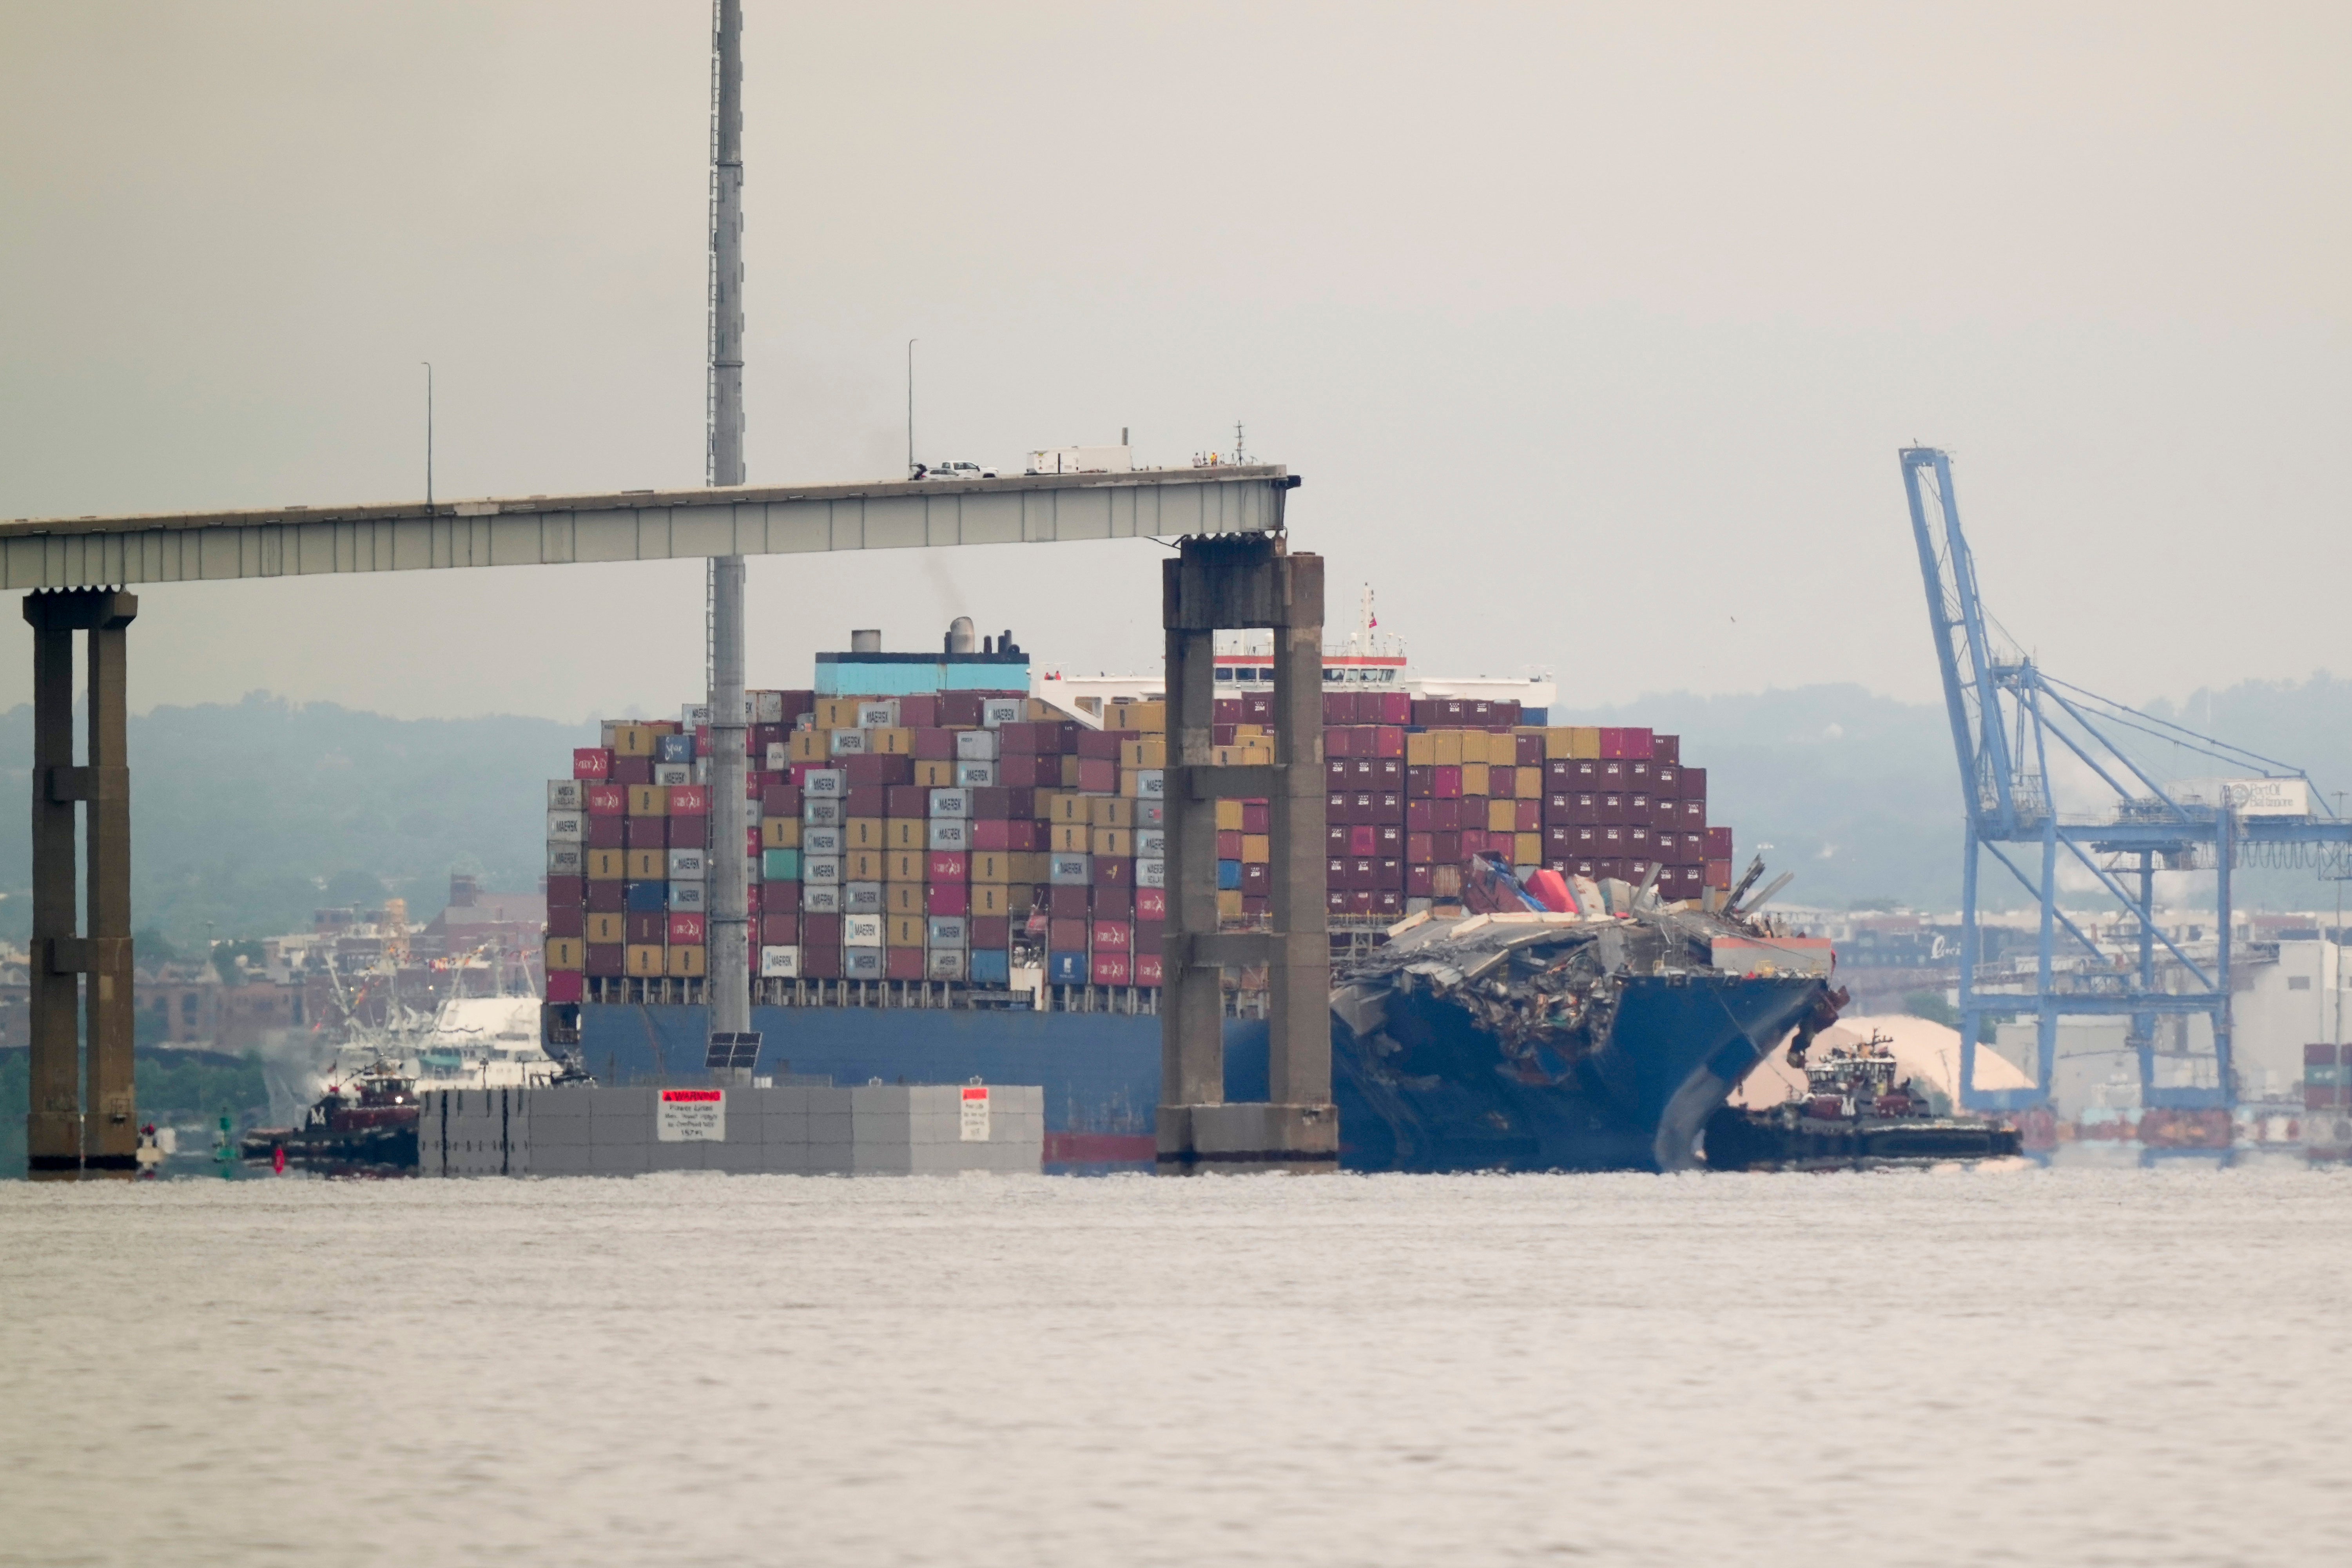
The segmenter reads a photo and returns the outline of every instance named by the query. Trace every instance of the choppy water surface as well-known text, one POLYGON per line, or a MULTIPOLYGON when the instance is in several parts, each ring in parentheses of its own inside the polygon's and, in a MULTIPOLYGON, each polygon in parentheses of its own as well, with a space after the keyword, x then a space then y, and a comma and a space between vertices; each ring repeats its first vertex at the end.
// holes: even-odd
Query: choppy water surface
POLYGON ((916 1180, 671 1177, 608 1181, 0 1188, 0 1561, 123 1563, 1437 1564, 1554 1559, 1629 1563, 2316 1563, 2352 1555, 2352 1180, 2342 1173, 2173 1172, 1467 1179, 916 1180))

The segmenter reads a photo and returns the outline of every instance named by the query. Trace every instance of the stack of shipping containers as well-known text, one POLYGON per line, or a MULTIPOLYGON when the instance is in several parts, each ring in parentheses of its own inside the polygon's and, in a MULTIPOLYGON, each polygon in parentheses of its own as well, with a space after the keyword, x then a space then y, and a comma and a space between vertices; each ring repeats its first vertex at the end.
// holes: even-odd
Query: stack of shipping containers
MULTIPOLYGON (((1166 907, 1165 710, 1161 702, 1113 703, 1097 730, 1017 692, 954 691, 868 699, 771 690, 752 693, 747 840, 757 995, 782 1002, 803 981, 926 982, 1005 988, 1016 964, 1038 966, 1047 985, 1157 988, 1166 907)), ((1330 690, 1325 694, 1328 909, 1337 922, 1382 923, 1458 899, 1466 858, 1495 854, 1517 868, 1641 883, 1655 868, 1662 895, 1691 899, 1730 883, 1730 831, 1707 823, 1705 770, 1683 766, 1676 739, 1643 730, 1526 726, 1516 705, 1330 690)), ((689 708, 679 722, 607 722, 598 746, 575 752, 572 776, 548 785, 548 1001, 696 999, 699 981, 706 975, 705 894, 710 857, 706 713, 689 708)), ((1234 799, 1217 805, 1219 914, 1237 926, 1265 916, 1270 854, 1266 803, 1234 799)), ((1272 762, 1270 695, 1249 692, 1216 702, 1213 760, 1225 765, 1272 762)))

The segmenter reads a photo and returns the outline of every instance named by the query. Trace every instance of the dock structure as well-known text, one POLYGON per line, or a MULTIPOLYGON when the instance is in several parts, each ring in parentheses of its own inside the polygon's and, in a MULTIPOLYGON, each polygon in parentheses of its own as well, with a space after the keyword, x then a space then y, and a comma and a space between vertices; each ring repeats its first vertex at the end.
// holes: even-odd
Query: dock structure
POLYGON ((1167 971, 1209 998, 1167 1031, 1168 1081, 1193 1098, 1175 1099, 1179 1159, 1169 1161, 1171 1112, 1161 1112, 1163 1168, 1194 1169, 1204 1147, 1231 1152, 1234 1165, 1294 1152, 1302 1169, 1336 1164, 1326 1008, 1321 862, 1320 558, 1284 552, 1286 496, 1300 480, 1275 464, 958 480, 636 490, 436 501, 22 520, 0 523, 0 588, 22 591, 35 638, 30 1163, 45 1180, 135 1173, 126 633, 140 606, 128 586, 349 574, 1152 538, 1184 541, 1168 580, 1171 705, 1181 691, 1182 770, 1171 822, 1200 818, 1175 871, 1174 909, 1206 910, 1170 921, 1167 971), (1276 627, 1281 643, 1277 763, 1272 770, 1209 768, 1213 626, 1276 627), (1270 1134, 1242 1131, 1244 1108, 1222 1106, 1216 974, 1207 963, 1275 963, 1275 1106, 1248 1108, 1270 1134), (1213 801, 1219 794, 1268 798, 1275 840, 1274 934, 1216 932, 1213 801), (89 637, 89 763, 73 764, 74 636, 89 637), (89 930, 76 930, 74 837, 79 811, 86 814, 89 930), (87 990, 88 1064, 78 1021, 87 990))
POLYGON ((1334 1171, 1339 1167, 1338 1119, 1331 1090, 1328 932, 1324 857, 1326 814, 1322 729, 1324 571, 1319 555, 1289 553, 1277 535, 1184 539, 1178 557, 1162 564, 1170 757, 1166 778, 1172 889, 1164 939, 1161 1093, 1157 1120, 1157 1169, 1167 1173, 1237 1170, 1334 1171), (1269 629, 1275 634, 1273 764, 1217 766, 1213 746, 1214 633, 1229 629, 1269 629), (1270 930, 1223 932, 1217 906, 1216 801, 1239 797, 1266 799, 1271 843, 1270 930), (1269 967, 1269 1080, 1267 1102, 1227 1103, 1223 1088, 1222 968, 1263 965, 1269 967))

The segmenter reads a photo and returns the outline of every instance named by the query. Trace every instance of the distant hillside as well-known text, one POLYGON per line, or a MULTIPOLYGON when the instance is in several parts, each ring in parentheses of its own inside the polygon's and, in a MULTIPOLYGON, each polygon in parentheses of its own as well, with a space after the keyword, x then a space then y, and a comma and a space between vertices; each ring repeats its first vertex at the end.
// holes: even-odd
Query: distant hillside
MULTIPOLYGON (((593 737, 581 726, 528 718, 403 721, 324 703, 298 705, 257 693, 236 704, 157 709, 129 722, 132 778, 134 925, 158 928, 177 943, 308 928, 314 908, 404 895, 415 920, 442 909, 451 868, 478 870, 489 889, 532 889, 542 870, 544 779, 568 772, 570 749, 593 737)), ((0 812, 0 933, 20 941, 28 928, 29 835, 23 809, 0 812)), ((0 715, 0 786, 21 800, 31 777, 31 708, 23 705, 0 715)))
MULTIPOLYGON (((257 693, 238 703, 159 709, 132 721, 135 921, 181 943, 306 928, 313 908, 401 894, 420 921, 442 908, 451 868, 477 870, 492 889, 534 889, 541 869, 543 780, 566 771, 571 748, 593 740, 586 727, 530 718, 404 721, 326 704, 297 705, 257 693)), ((1859 687, 1827 685, 1731 697, 1656 696, 1612 709, 1559 712, 1559 722, 1645 724, 1683 735, 1685 759, 1708 769, 1713 815, 1738 828, 1743 861, 1761 843, 1775 868, 1797 871, 1790 900, 1835 907, 1873 899, 1947 910, 1958 903, 1959 805, 1948 725, 1941 708, 1877 698, 1859 687)), ((2311 769, 2323 788, 2352 784, 2352 683, 2322 674, 2302 683, 2247 683, 2154 710, 2311 769)), ((28 926, 29 846, 24 809, 0 803, 0 935, 21 940, 28 926)), ((30 780, 30 709, 0 712, 0 790, 21 803, 30 780)), ((2241 894, 2251 903, 2308 908, 2332 902, 2334 889, 2301 874, 2247 875, 2241 894)), ((1997 873, 1985 883, 1990 904, 2018 904, 1997 873)), ((2172 774, 2206 771, 2183 762, 2172 774)))

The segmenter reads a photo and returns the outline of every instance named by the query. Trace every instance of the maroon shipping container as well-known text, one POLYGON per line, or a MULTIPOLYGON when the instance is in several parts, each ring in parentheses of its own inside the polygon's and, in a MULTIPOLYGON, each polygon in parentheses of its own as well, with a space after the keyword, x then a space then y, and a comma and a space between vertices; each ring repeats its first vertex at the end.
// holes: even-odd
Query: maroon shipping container
POLYGON ((1329 792, 1327 795, 1327 824, 1358 821, 1350 805, 1355 797, 1349 791, 1329 792))
POLYGON ((1242 700, 1237 698, 1229 699, 1222 698, 1213 700, 1212 720, 1213 725, 1237 725, 1244 721, 1242 700))
POLYGON ((1092 882, 1096 888, 1120 887, 1131 889, 1134 885, 1133 860, 1125 858, 1100 855, 1092 857, 1092 882))
POLYGON ((1356 722, 1356 697, 1354 693, 1325 691, 1322 700, 1322 721, 1327 728, 1337 725, 1348 725, 1356 722))
POLYGON ((797 914, 765 913, 759 919, 761 941, 763 945, 779 946, 798 945, 800 939, 800 921, 797 914))
POLYGON ((1251 897, 1270 895, 1271 888, 1270 866, 1262 862, 1244 862, 1242 867, 1241 890, 1246 900, 1251 897))
POLYGON ((813 979, 839 979, 842 975, 843 966, 842 951, 839 946, 815 946, 804 941, 802 946, 800 967, 803 977, 813 979))
POLYGON ((901 726, 912 729, 932 728, 940 725, 940 700, 937 694, 909 694, 898 697, 898 721, 901 726))
POLYGON ((1055 917, 1048 921, 1047 942, 1049 950, 1056 952, 1087 952, 1090 921, 1083 918, 1067 919, 1055 917))
POLYGON ((622 826, 624 835, 623 847, 629 848, 663 848, 668 845, 668 818, 637 816, 609 820, 615 821, 622 826))
POLYGON ((646 757, 616 757, 613 758, 610 783, 625 786, 633 785, 650 785, 653 781, 653 759, 646 757))
POLYGON ((770 785, 761 792, 761 816, 768 818, 799 818, 802 809, 802 792, 798 785, 787 783, 770 785))
POLYGON ((1542 803, 1538 800, 1528 799, 1514 802, 1514 831, 1520 833, 1539 833, 1543 824, 1542 803))
POLYGON ((584 910, 577 905, 557 905, 551 902, 547 913, 545 930, 546 935, 552 938, 580 938, 584 936, 584 910))
POLYGON ((1132 919, 1138 889, 1124 886, 1109 886, 1092 889, 1091 912, 1096 919, 1132 919))
POLYGON ((1706 791, 1707 772, 1705 768, 1684 765, 1680 770, 1679 798, 1705 801, 1706 791))
POLYGON ((763 912, 792 915, 797 915, 801 907, 801 883, 793 880, 758 884, 755 889, 760 894, 758 906, 763 912))
POLYGON ((1045 900, 1050 917, 1056 919, 1085 919, 1091 911, 1090 888, 1083 886, 1067 886, 1056 885, 1051 887, 1045 900))
POLYGON ((1664 765, 1679 764, 1679 736, 1668 734, 1653 734, 1650 756, 1654 763, 1664 765))
POLYGON ((1010 945, 1011 920, 1003 916, 976 916, 970 919, 968 929, 970 945, 972 951, 1004 950, 1010 945))
POLYGON ((971 728, 979 727, 982 720, 982 700, 978 692, 960 691, 944 691, 940 694, 938 721, 941 726, 971 728))
POLYGON ((625 909, 625 885, 623 881, 597 879, 585 883, 584 906, 589 913, 610 913, 624 912, 625 909))
POLYGON ((1463 770, 1459 764, 1439 764, 1431 768, 1430 794, 1434 798, 1442 800, 1453 799, 1457 800, 1462 797, 1463 770))
POLYGON ((1092 983, 1098 985, 1125 985, 1133 984, 1132 956, 1123 952, 1098 952, 1092 955, 1089 967, 1092 983))
POLYGON ((707 943, 706 916, 700 912, 673 911, 667 916, 666 941, 671 946, 699 946, 707 943))
MULTIPOLYGON (((902 785, 912 782, 914 758, 902 754, 861 753, 836 759, 852 787, 902 785)), ((873 815, 881 815, 878 805, 873 815)))
POLYGON ((927 883, 925 890, 925 913, 929 916, 953 917, 970 915, 970 885, 961 881, 927 883))
POLYGON ((1727 891, 1731 885, 1731 862, 1727 859, 1716 859, 1710 858, 1704 863, 1705 887, 1717 890, 1727 891))
POLYGON ((838 949, 842 944, 842 917, 836 913, 820 914, 810 913, 801 916, 803 945, 838 949))
POLYGON ((905 819, 925 819, 929 813, 929 790, 923 786, 908 784, 887 786, 885 793, 885 814, 887 817, 905 819))
POLYGON ((625 915, 625 941, 631 944, 662 944, 667 942, 667 911, 630 911, 625 915))
POLYGON ((551 971, 545 976, 545 1002, 553 1005, 577 1004, 584 999, 584 975, 579 972, 551 971))
POLYGON ((1133 935, 1131 923, 1123 920, 1097 918, 1090 923, 1089 945, 1097 955, 1107 952, 1127 953, 1131 951, 1133 935))
POLYGON ((1728 826, 1710 826, 1705 829, 1706 857, 1710 859, 1728 860, 1734 854, 1732 829, 1728 826))
POLYGON ((1324 747, 1326 759, 1352 757, 1356 754, 1354 740, 1356 731, 1353 726, 1327 724, 1324 730, 1324 747))
POLYGON ((1650 775, 1650 791, 1654 797, 1664 799, 1678 798, 1682 793, 1681 783, 1682 771, 1678 763, 1653 763, 1650 775))
POLYGON ((1156 923, 1165 921, 1167 910, 1167 894, 1165 889, 1150 889, 1138 888, 1134 893, 1134 904, 1135 917, 1138 921, 1156 923))
POLYGON ((619 977, 625 974, 625 951, 621 943, 591 943, 584 946, 584 972, 587 975, 603 978, 619 977))
POLYGON ((954 731, 944 728, 930 727, 914 729, 910 756, 917 761, 954 761, 956 756, 954 731))
POLYGON ((1345 791, 1351 787, 1352 774, 1347 760, 1327 758, 1325 764, 1325 788, 1327 792, 1345 791))
POLYGON ((551 876, 546 879, 546 898, 551 908, 560 906, 580 907, 585 903, 586 882, 583 878, 576 876, 551 876))
POLYGON ((923 949, 913 947, 892 947, 885 950, 885 978, 895 981, 919 981, 925 977, 925 952, 923 949))

